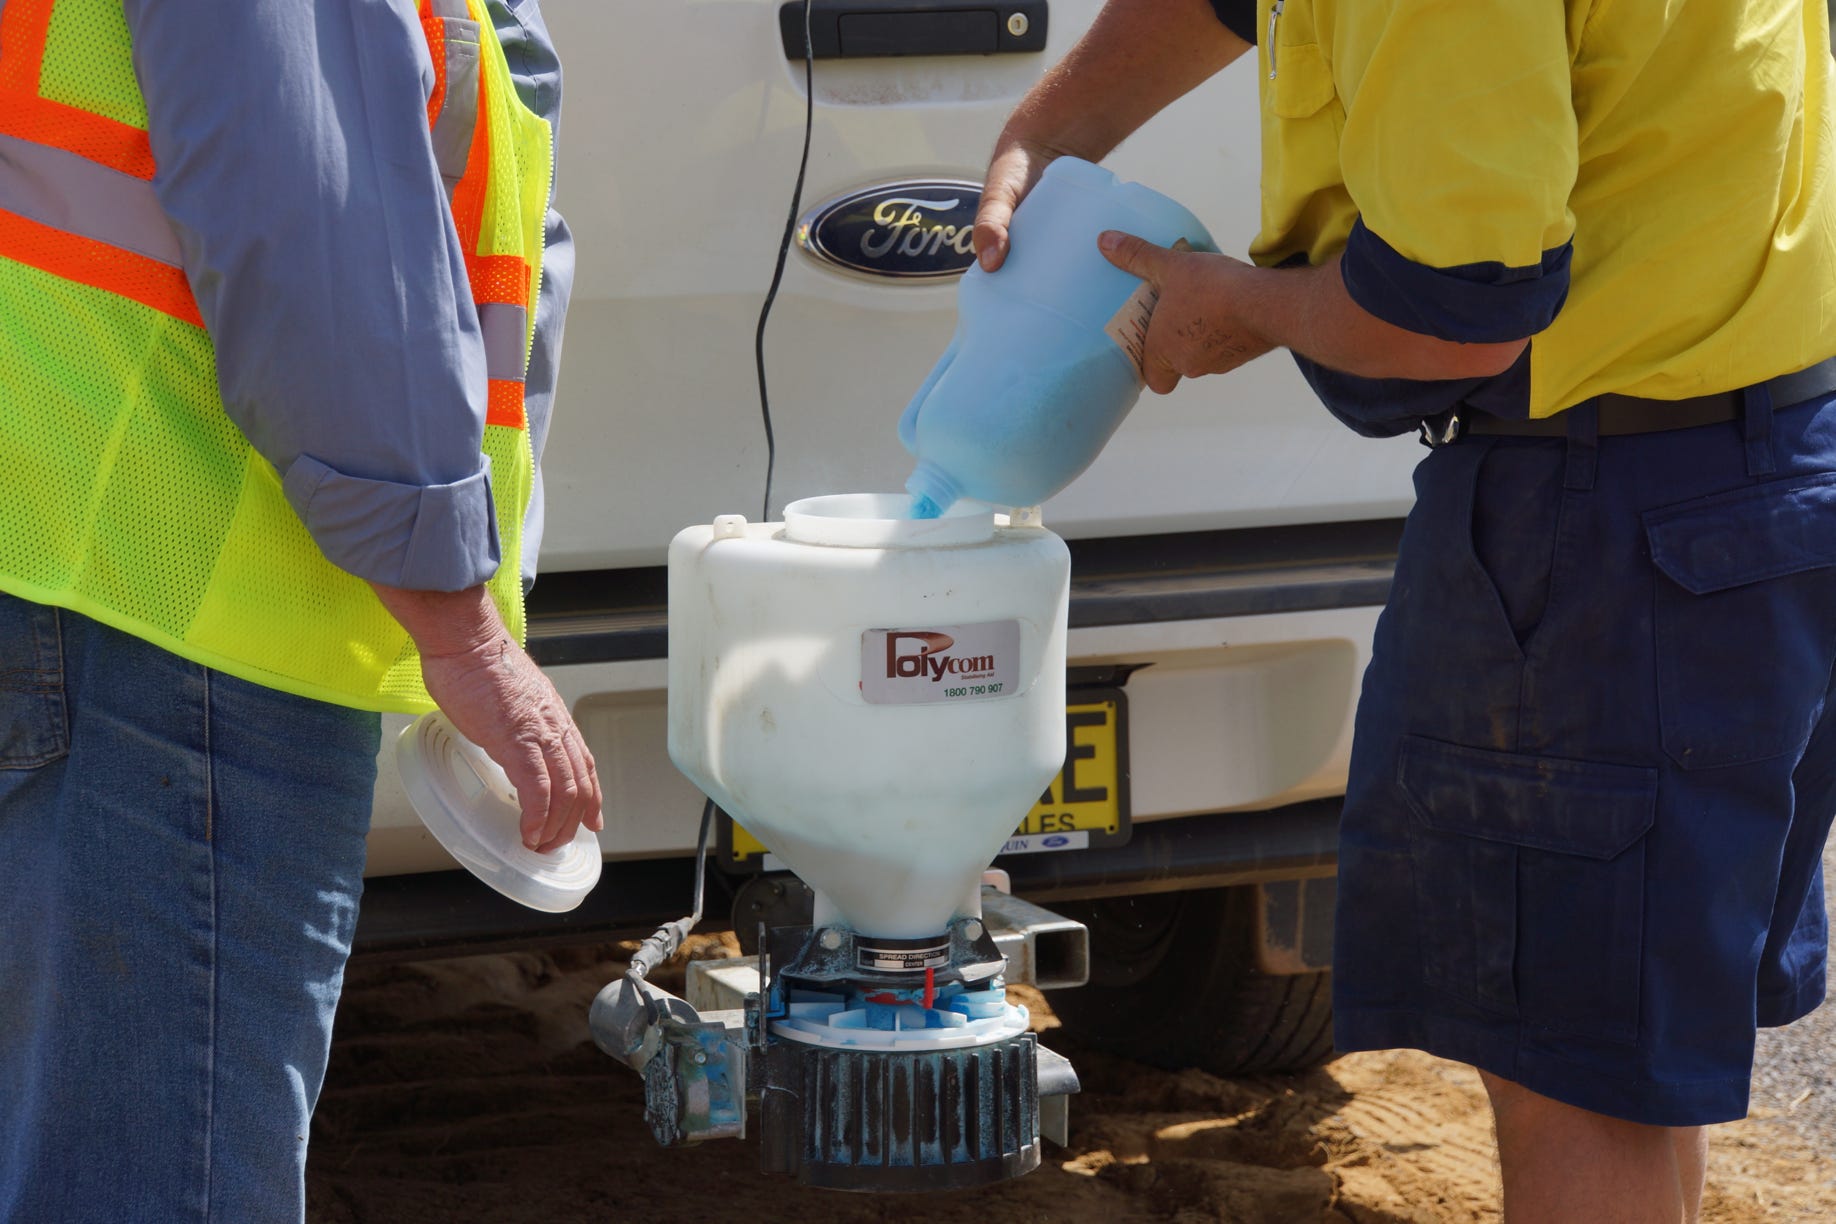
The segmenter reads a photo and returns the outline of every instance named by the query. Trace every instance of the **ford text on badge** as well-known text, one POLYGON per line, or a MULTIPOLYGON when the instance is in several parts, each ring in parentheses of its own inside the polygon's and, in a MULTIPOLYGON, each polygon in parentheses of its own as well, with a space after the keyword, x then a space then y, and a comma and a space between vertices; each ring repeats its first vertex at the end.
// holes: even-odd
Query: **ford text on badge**
POLYGON ((798 230, 798 242, 812 257, 853 271, 887 278, 922 280, 959 275, 973 263, 972 231, 981 188, 979 183, 957 180, 905 180, 855 191, 822 204, 803 218, 798 230))

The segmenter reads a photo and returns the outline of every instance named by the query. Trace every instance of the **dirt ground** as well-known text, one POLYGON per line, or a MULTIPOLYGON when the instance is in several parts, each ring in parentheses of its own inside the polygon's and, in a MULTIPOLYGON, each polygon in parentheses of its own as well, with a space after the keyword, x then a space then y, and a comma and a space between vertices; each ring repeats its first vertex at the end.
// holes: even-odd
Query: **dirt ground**
MULTIPOLYGON (((1033 1222, 1234 1221, 1242 1224, 1476 1222, 1500 1219, 1488 1113, 1473 1072, 1416 1052, 1350 1055, 1306 1075, 1222 1079, 1197 1071, 1173 1073, 1080 1049, 1065 1037, 1038 994, 1024 995, 1042 1039, 1073 1058, 1084 1086, 1071 1105, 1071 1146, 1048 1150, 1040 1170, 1009 1184, 951 1195, 867 1197, 806 1190, 757 1172, 757 1141, 721 1141, 686 1150, 659 1150, 643 1124, 640 1078, 595 1050, 584 1026, 587 1004, 602 984, 622 971, 627 945, 352 968, 311 1145, 308 1224, 440 1224, 642 1220, 654 1224, 739 1220, 1033 1222)), ((1706 1221, 1836 1221, 1836 1158, 1793 1125, 1792 1105, 1766 1106, 1757 1094, 1753 1116, 1714 1133, 1706 1221)), ((696 955, 732 955, 722 938, 700 937, 696 955)))

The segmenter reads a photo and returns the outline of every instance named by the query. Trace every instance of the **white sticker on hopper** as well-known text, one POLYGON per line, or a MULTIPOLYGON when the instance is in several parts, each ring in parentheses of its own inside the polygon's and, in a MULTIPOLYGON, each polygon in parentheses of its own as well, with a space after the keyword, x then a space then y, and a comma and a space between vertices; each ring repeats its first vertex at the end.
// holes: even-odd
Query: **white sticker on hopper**
POLYGON ((1018 691, 1020 628, 1017 619, 968 625, 953 625, 906 629, 869 629, 862 634, 861 693, 870 704, 905 704, 976 701, 1012 695, 1018 691))

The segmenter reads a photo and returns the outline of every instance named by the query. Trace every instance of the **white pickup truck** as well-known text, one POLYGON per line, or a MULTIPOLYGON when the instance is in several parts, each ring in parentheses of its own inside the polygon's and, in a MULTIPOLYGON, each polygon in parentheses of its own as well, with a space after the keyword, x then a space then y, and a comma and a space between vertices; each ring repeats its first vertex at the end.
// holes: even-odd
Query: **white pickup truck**
MULTIPOLYGON (((664 550, 677 529, 727 513, 760 514, 768 460, 753 342, 798 172, 808 105, 814 122, 798 227, 763 343, 776 460, 770 512, 804 495, 899 489, 911 466, 894 433, 898 413, 949 340, 981 171, 1006 114, 1089 26, 1101 0, 810 0, 814 98, 805 89, 802 0, 544 0, 543 11, 567 65, 559 146, 559 203, 577 234, 579 265, 546 470, 547 522, 529 644, 575 712, 605 780, 604 881, 578 912, 558 918, 523 911, 456 871, 411 812, 384 749, 359 948, 386 953, 643 932, 687 909, 701 800, 666 755, 664 550)), ((1221 1071, 1307 1066, 1330 1052, 1328 957, 1336 833, 1355 702, 1419 452, 1413 441, 1359 439, 1321 410, 1284 354, 1142 401, 1095 465, 1043 511, 1073 554, 1069 768, 999 858, 1017 893, 1089 924, 1092 984, 1052 996, 1061 1018, 1097 1043, 1121 1039, 1154 1006, 1160 1058, 1221 1071)), ((1243 250, 1257 229, 1258 131, 1252 63, 1244 60, 1166 111, 1106 163, 1190 206, 1226 249, 1243 250)), ((802 894, 724 822, 703 926, 730 920, 742 936, 802 894)))

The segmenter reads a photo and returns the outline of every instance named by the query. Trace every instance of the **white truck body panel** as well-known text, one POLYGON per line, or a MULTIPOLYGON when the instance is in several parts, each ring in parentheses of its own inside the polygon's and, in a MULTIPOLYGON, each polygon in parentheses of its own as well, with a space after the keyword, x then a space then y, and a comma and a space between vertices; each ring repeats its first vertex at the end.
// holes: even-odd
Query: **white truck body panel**
MULTIPOLYGON (((560 204, 578 235, 579 266, 551 443, 543 462, 550 510, 541 566, 548 571, 658 564, 674 531, 725 512, 757 518, 766 466, 753 356, 754 333, 796 174, 805 107, 802 67, 782 54, 775 0, 656 4, 653 0, 548 0, 543 9, 569 67, 559 158, 560 204)), ((1047 508, 1047 520, 1067 538, 1383 517, 1406 510, 1415 445, 1357 438, 1322 410, 1283 353, 1226 378, 1187 383, 1165 398, 1147 394, 1096 464, 1047 508)), ((911 466, 892 429, 898 415, 947 343, 955 321, 955 280, 917 284, 856 276, 792 251, 767 332, 767 370, 778 457, 773 510, 803 495, 900 489, 911 466)), ((1055 2, 1045 55, 817 61, 814 131, 802 211, 852 188, 920 175, 978 181, 1007 112, 1048 64, 1062 56, 1098 9, 1098 0, 1055 2)), ((1258 226, 1258 140, 1252 64, 1243 61, 1179 102, 1126 143, 1105 164, 1190 206, 1227 250, 1241 255, 1258 226)))
MULTIPOLYGON (((559 147, 559 204, 577 235, 578 269, 552 432, 543 462, 548 500, 543 572, 657 566, 678 529, 729 512, 758 518, 766 466, 752 344, 797 171, 805 111, 803 64, 783 55, 776 0, 545 0, 543 10, 566 64, 566 102, 559 147)), ((1365 608, 1074 630, 1070 662, 1151 664, 1128 681, 1134 819, 1274 806, 1343 791, 1351 716, 1377 610, 1365 608)), ((1096 464, 1045 509, 1046 524, 1071 539, 1396 517, 1410 504, 1409 471, 1421 452, 1410 439, 1362 440, 1329 417, 1280 353, 1226 377, 1187 382, 1169 397, 1146 395, 1096 464)), ((955 322, 955 281, 908 283, 844 272, 792 247, 765 342, 777 455, 772 511, 803 495, 900 489, 911 467, 893 430, 900 410, 946 345, 955 322)), ((813 141, 801 213, 851 189, 919 176, 979 181, 1000 126, 1023 92, 1082 35, 1100 0, 1055 0, 1044 55, 817 61, 813 141)), ((690 853, 701 801, 664 753, 664 660, 551 667, 596 756, 604 785, 608 857, 690 853)), ((1228 252, 1241 255, 1257 227, 1258 134, 1252 64, 1244 61, 1186 97, 1127 142, 1105 164, 1190 206, 1228 252)), ((386 720, 369 871, 375 875, 450 867, 409 809, 393 771, 393 735, 403 720, 386 720)))

